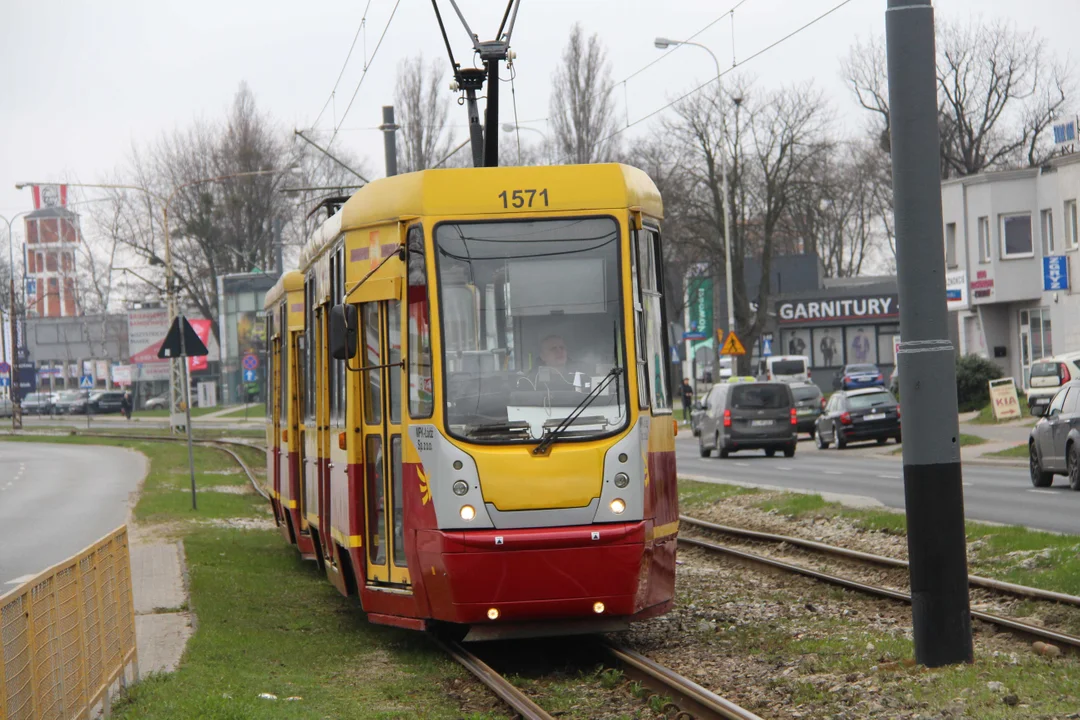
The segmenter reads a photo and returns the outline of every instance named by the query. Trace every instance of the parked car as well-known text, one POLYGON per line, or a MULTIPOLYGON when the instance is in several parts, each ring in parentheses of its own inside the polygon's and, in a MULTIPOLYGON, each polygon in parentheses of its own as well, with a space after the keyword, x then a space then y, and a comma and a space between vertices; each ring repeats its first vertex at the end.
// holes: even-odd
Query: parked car
POLYGON ((792 382, 806 383, 810 381, 810 362, 808 356, 796 355, 788 356, 771 356, 763 358, 759 361, 757 377, 763 381, 792 382))
POLYGON ((1066 475, 1073 490, 1080 490, 1080 380, 1071 380, 1059 389, 1048 406, 1038 405, 1038 410, 1042 416, 1031 431, 1029 441, 1029 464, 1031 483, 1037 487, 1046 487, 1052 484, 1055 473, 1066 475))
POLYGON ((71 405, 70 413, 75 414, 100 414, 120 412, 122 399, 124 393, 119 391, 99 391, 91 391, 88 397, 83 397, 71 405))
POLYGON ((147 400, 144 404, 144 409, 149 410, 164 409, 168 407, 169 403, 169 393, 164 393, 147 400))
POLYGON ((698 400, 693 403, 690 418, 690 423, 693 436, 697 437, 700 433, 700 422, 705 413, 704 399, 698 400))
POLYGON ((816 420, 823 411, 826 404, 822 392, 814 383, 792 384, 791 388, 795 403, 797 419, 796 433, 809 433, 810 437, 814 439, 816 432, 816 420))
POLYGON ((28 394, 22 398, 21 405, 24 414, 36 414, 41 415, 53 413, 53 393, 35 392, 28 394))
POLYGON ((895 396, 899 396, 899 384, 900 378, 898 365, 896 365, 892 371, 890 377, 888 389, 895 396))
POLYGON ((57 393, 54 405, 54 409, 56 413, 61 414, 70 413, 72 405, 85 397, 87 391, 73 390, 70 390, 57 393))
POLYGON ((1037 405, 1043 408, 1049 405, 1061 387, 1075 378, 1080 378, 1080 353, 1071 353, 1043 359, 1032 364, 1030 368, 1026 398, 1029 410, 1034 416, 1040 416, 1045 413, 1036 410, 1037 405))
POLYGON ((877 387, 835 392, 830 398, 823 413, 816 421, 816 444, 819 449, 826 449, 834 442, 838 449, 843 449, 849 442, 875 440, 882 445, 892 438, 901 443, 901 409, 894 396, 883 387, 877 387))
POLYGON ((841 390, 847 390, 870 387, 880 386, 884 388, 885 383, 883 374, 877 366, 872 364, 851 364, 843 367, 834 378, 833 383, 834 389, 841 390))
POLYGON ((0 418, 8 417, 12 417, 13 413, 13 405, 10 398, 0 398, 0 418))
POLYGON ((732 452, 761 448, 769 458, 781 449, 786 457, 794 456, 797 444, 796 433, 796 412, 791 387, 787 383, 770 382, 716 384, 710 391, 704 403, 705 410, 700 422, 699 449, 702 457, 709 457, 714 449, 725 459, 732 452))

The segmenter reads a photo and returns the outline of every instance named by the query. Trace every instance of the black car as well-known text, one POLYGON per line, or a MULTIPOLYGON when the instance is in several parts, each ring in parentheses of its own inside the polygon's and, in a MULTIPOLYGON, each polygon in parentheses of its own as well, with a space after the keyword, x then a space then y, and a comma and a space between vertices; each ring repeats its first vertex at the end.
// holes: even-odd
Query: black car
POLYGON ((838 449, 844 448, 849 442, 875 440, 882 445, 891 438, 901 443, 901 416, 900 407, 893 395, 883 387, 835 392, 830 398, 823 413, 816 421, 816 444, 819 449, 827 449, 831 443, 835 443, 838 449))
POLYGON ((1032 484, 1037 487, 1046 487, 1052 484, 1055 473, 1067 475, 1071 489, 1080 490, 1080 379, 1064 384, 1048 406, 1035 406, 1042 410, 1043 416, 1031 431, 1029 442, 1029 465, 1032 484))
POLYGON ((99 414, 120 412, 124 393, 117 391, 91 391, 88 396, 70 405, 69 413, 73 414, 99 414))
POLYGON ((783 383, 720 383, 713 387, 704 401, 705 411, 700 420, 699 449, 702 457, 709 457, 713 450, 717 450, 721 458, 726 458, 732 452, 761 448, 770 458, 778 450, 782 450, 786 458, 794 456, 796 449, 796 411, 790 385, 783 383))
POLYGON ((791 384, 796 409, 798 433, 809 433, 812 439, 816 433, 816 420, 823 411, 826 404, 821 390, 814 384, 799 384, 791 384))

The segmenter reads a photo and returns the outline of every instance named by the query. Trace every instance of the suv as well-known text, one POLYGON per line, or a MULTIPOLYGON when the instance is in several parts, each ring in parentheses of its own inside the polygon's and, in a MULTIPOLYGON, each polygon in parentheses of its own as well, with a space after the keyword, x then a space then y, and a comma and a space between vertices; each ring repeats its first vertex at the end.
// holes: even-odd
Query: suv
POLYGON ((28 394, 23 398, 21 403, 22 411, 27 414, 40 414, 38 415, 50 414, 54 411, 53 404, 54 399, 52 393, 42 392, 34 392, 28 394))
POLYGON ((71 414, 100 413, 109 413, 120 412, 124 393, 117 391, 96 391, 90 393, 88 397, 80 400, 72 404, 70 410, 71 414))
POLYGON ((1027 402, 1029 410, 1032 415, 1038 416, 1042 414, 1042 408, 1048 406, 1061 387, 1075 378, 1080 378, 1080 353, 1069 353, 1063 355, 1042 359, 1032 364, 1028 381, 1027 402))
POLYGON ((790 385, 796 406, 797 424, 796 428, 799 433, 805 432, 809 434, 811 438, 815 438, 817 417, 822 413, 826 404, 821 391, 816 384, 799 383, 790 385))
POLYGON ((1037 414, 1042 416, 1030 433, 1029 448, 1029 465, 1031 482, 1036 487, 1046 487, 1052 484, 1055 473, 1066 475, 1073 490, 1080 490, 1080 380, 1072 380, 1061 387, 1048 406, 1038 406, 1037 414))
POLYGON ((705 410, 699 424, 699 450, 702 457, 710 457, 712 450, 717 450, 721 458, 727 458, 731 452, 752 449, 764 449, 766 456, 772 457, 779 448, 786 457, 794 457, 797 440, 796 434, 797 416, 791 388, 788 384, 776 382, 747 383, 719 384, 713 387, 704 402, 705 410))

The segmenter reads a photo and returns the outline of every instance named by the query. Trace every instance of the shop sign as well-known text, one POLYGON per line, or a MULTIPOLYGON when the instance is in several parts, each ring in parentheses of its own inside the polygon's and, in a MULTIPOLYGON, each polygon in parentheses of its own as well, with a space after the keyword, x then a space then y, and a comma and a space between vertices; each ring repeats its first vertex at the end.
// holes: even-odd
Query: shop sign
POLYGON ((1044 256, 1044 274, 1043 278, 1044 282, 1044 291, 1057 291, 1069 289, 1069 279, 1067 257, 1063 255, 1044 256))
POLYGON ((780 323, 792 323, 812 321, 837 321, 886 319, 895 318, 899 315, 898 295, 886 295, 778 302, 776 306, 777 315, 780 323))
POLYGON ((969 307, 968 298, 968 284, 966 270, 946 272, 946 295, 947 307, 949 311, 965 310, 969 307))
POLYGON ((992 273, 989 269, 976 271, 976 279, 970 283, 971 296, 973 300, 985 301, 993 298, 994 282, 992 273))

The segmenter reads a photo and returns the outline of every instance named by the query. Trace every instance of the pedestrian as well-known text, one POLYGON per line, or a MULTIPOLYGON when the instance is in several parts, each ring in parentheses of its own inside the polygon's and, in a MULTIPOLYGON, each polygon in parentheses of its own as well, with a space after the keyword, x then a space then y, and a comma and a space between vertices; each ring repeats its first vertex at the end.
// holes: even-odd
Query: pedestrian
POLYGON ((125 391, 121 400, 121 412, 127 420, 131 420, 132 410, 132 398, 129 391, 125 391))
POLYGON ((691 407, 694 397, 694 393, 689 378, 684 377, 682 385, 680 389, 682 398, 683 412, 684 420, 689 421, 690 417, 691 407))

